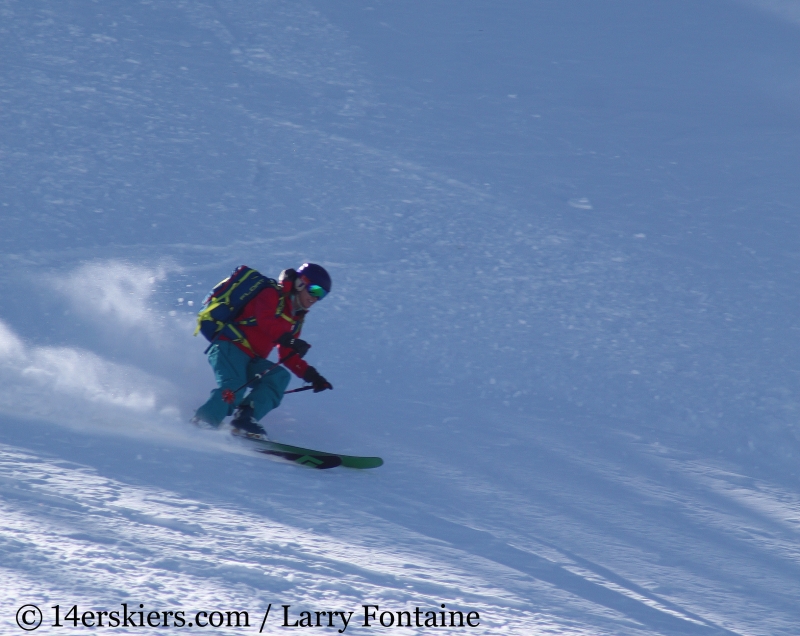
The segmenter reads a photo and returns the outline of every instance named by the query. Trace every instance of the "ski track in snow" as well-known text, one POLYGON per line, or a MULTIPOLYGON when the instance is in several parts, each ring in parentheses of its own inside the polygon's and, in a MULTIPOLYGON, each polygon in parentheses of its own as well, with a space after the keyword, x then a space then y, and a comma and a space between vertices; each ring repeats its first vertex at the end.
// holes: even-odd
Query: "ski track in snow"
POLYGON ((231 464, 228 445, 196 451, 169 445, 155 450, 148 441, 118 443, 102 438, 82 450, 69 435, 51 428, 40 431, 67 457, 109 454, 100 470, 6 446, 2 458, 4 569, 11 571, 8 602, 76 603, 102 609, 126 600, 196 610, 208 607, 247 610, 255 615, 270 603, 306 608, 360 609, 364 603, 399 609, 438 605, 479 611, 486 633, 790 633, 793 610, 792 586, 800 566, 796 546, 800 502, 788 492, 731 473, 649 451, 638 455, 643 467, 633 479, 629 467, 576 455, 576 448, 558 449, 558 441, 546 440, 536 453, 542 468, 535 483, 518 484, 511 474, 481 479, 482 471, 444 470, 403 457, 423 478, 411 481, 395 468, 385 479, 405 481, 406 493, 391 493, 381 475, 341 470, 322 482, 316 472, 243 456, 231 464), (769 616, 734 613, 729 607, 751 607, 755 601, 771 606, 769 616), (747 572, 745 580, 728 581, 725 571, 747 572), (121 478, 102 476, 110 470, 121 478))
MULTIPOLYGON (((366 603, 393 610, 449 608, 480 611, 481 627, 464 632, 495 634, 796 634, 800 593, 796 299, 796 123, 796 46, 788 35, 798 14, 791 2, 756 0, 691 8, 648 3, 629 10, 589 2, 488 5, 297 2, 0 0, 0 240, 4 241, 0 338, 0 569, 3 576, 0 633, 19 633, 12 614, 23 603, 115 610, 123 601, 158 610, 247 610, 257 626, 266 606, 359 612, 366 603), (335 291, 311 315, 304 335, 315 345, 308 358, 332 379, 337 391, 289 398, 266 426, 282 442, 385 457, 381 470, 313 472, 256 458, 221 434, 191 431, 185 422, 212 382, 192 320, 205 292, 241 261, 272 275, 307 258, 321 262, 333 272, 335 291)), ((410 629, 352 626, 355 633, 420 633, 410 629)))
POLYGON ((527 594, 535 593, 542 599, 559 594, 531 581, 498 588, 494 580, 499 576, 509 582, 522 577, 476 555, 462 553, 444 544, 361 514, 362 519, 328 513, 325 500, 313 503, 314 519, 291 519, 285 524, 230 504, 209 504, 158 488, 138 486, 105 478, 81 466, 38 457, 5 447, 2 456, 4 571, 21 572, 6 584, 8 606, 37 599, 47 603, 78 604, 87 608, 115 607, 123 599, 159 599, 188 610, 208 608, 247 609, 255 615, 269 604, 288 598, 295 607, 360 608, 364 598, 374 605, 403 609, 417 605, 437 609, 440 603, 480 609, 484 624, 503 633, 527 633, 559 624, 558 618, 526 610, 527 594), (31 519, 31 507, 45 507, 31 519), (42 583, 48 583, 47 597, 42 599, 42 583))

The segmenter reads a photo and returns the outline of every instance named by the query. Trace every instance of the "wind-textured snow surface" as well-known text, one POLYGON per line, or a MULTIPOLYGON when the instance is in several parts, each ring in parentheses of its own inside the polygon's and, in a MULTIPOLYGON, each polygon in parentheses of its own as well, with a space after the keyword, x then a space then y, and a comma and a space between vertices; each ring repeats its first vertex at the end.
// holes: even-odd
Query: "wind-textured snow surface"
MULTIPOLYGON (((283 626, 282 611, 354 612, 345 633, 378 634, 794 635, 800 624, 800 567, 798 243, 800 192, 800 11, 793 0, 617 1, 126 0, 0 0, 0 387, 0 633, 20 633, 14 614, 24 603, 42 607, 46 632, 84 633, 84 625, 53 628, 53 611, 119 611, 122 604, 155 612, 248 611, 250 627, 220 626, 218 633, 254 633, 272 604, 263 633, 306 632, 283 626), (306 260, 323 263, 334 276, 333 294, 313 308, 303 335, 314 345, 307 358, 336 386, 334 391, 293 395, 264 421, 272 438, 289 443, 386 459, 380 469, 313 471, 256 457, 222 432, 196 432, 186 422, 214 384, 192 318, 207 290, 242 262, 272 275, 306 260), (363 604, 389 611, 477 611, 479 626, 437 628, 365 626, 363 604)), ((340 633, 341 615, 311 629, 312 633, 340 633)), ((159 631, 210 632, 188 624, 159 631)))

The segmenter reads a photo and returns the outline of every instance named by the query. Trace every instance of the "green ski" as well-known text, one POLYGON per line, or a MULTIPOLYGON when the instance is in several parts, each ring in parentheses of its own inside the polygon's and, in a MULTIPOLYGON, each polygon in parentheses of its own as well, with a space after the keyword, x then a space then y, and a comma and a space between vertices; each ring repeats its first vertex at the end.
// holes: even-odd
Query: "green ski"
POLYGON ((293 446, 258 438, 238 434, 236 436, 246 440, 255 447, 258 452, 277 457, 312 468, 321 469, 333 468, 339 466, 360 469, 376 468, 384 464, 380 457, 369 457, 342 455, 293 446))

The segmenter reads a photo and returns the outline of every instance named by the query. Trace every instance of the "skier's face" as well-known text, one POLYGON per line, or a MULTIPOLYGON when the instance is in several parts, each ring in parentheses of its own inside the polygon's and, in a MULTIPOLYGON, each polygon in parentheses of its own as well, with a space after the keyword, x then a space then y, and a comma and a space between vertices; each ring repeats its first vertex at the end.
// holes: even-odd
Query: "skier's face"
POLYGON ((299 303, 304 310, 308 310, 311 306, 317 302, 317 298, 313 296, 304 288, 297 295, 299 303))
POLYGON ((302 278, 298 278, 295 282, 295 288, 297 292, 296 296, 299 304, 303 310, 309 310, 312 305, 316 303, 318 299, 310 294, 306 288, 306 283, 302 278))

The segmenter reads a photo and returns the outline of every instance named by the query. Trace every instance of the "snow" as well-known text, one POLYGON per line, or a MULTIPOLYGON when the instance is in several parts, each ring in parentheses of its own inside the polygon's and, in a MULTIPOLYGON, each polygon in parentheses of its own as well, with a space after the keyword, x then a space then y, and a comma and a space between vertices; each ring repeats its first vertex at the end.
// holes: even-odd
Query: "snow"
MULTIPOLYGON (((796 634, 800 616, 800 525, 797 276, 800 19, 790 0, 684 2, 365 1, 0 0, 0 235, 2 258, 0 329, 0 633, 17 633, 16 608, 33 603, 45 612, 43 629, 53 629, 54 611, 141 611, 249 612, 249 628, 221 626, 218 633, 254 632, 271 607, 263 633, 286 633, 282 605, 298 621, 304 612, 354 612, 344 633, 421 634, 418 627, 365 625, 365 604, 387 612, 478 611, 481 625, 421 630, 479 634, 796 634), (381 469, 313 471, 258 457, 222 432, 196 431, 187 421, 213 385, 202 339, 193 338, 194 315, 207 290, 242 262, 271 275, 306 260, 322 263, 333 274, 333 293, 311 311, 303 336, 314 345, 306 358, 333 383, 335 391, 292 395, 264 421, 272 438, 291 444, 385 458, 381 469)), ((336 634, 344 626, 339 613, 334 624, 307 629, 336 634)), ((207 627, 160 628, 205 634, 207 627)))

